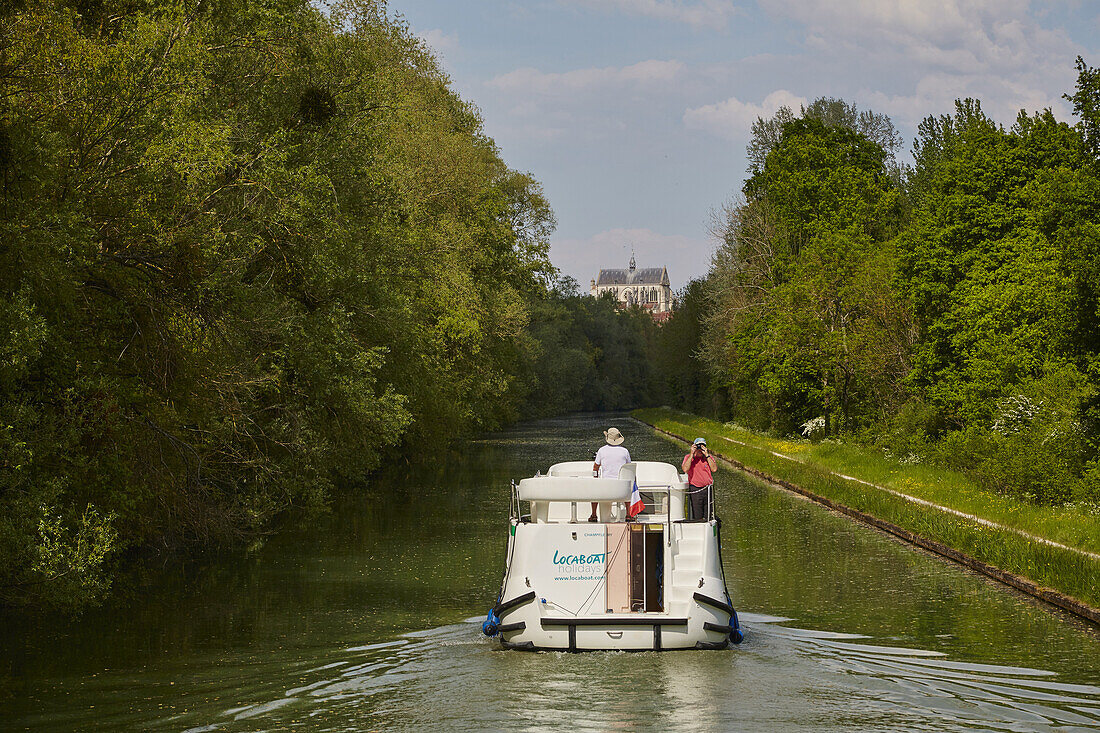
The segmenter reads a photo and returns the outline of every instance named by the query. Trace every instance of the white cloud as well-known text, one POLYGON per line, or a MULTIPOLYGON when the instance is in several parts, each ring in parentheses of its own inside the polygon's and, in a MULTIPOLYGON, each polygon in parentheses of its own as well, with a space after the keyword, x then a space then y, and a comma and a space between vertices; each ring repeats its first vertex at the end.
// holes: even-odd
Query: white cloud
POLYGON ((709 267, 713 246, 710 241, 681 235, 665 235, 646 228, 614 228, 583 238, 553 238, 550 251, 551 259, 562 268, 563 273, 577 279, 582 292, 588 292, 590 278, 594 278, 600 269, 627 267, 633 251, 639 268, 667 266, 673 289, 679 288, 692 278, 704 275, 709 267))
POLYGON ((766 10, 804 24, 814 45, 824 50, 855 50, 881 58, 902 58, 908 63, 960 73, 993 73, 1000 75, 1029 70, 1053 57, 1059 60, 1068 54, 1071 43, 1066 32, 1044 29, 1029 12, 1029 0, 759 0, 766 10))
POLYGON ((450 52, 458 51, 460 47, 457 34, 449 34, 440 29, 432 29, 418 34, 418 37, 428 45, 437 56, 445 56, 450 52))
POLYGON ((521 68, 493 78, 487 82, 489 87, 502 91, 531 93, 549 96, 596 91, 619 87, 643 87, 655 85, 668 85, 680 75, 685 67, 680 61, 647 60, 627 66, 578 69, 561 73, 541 71, 531 67, 521 68))
POLYGON ((741 13, 738 6, 728 0, 698 0, 694 2, 687 2, 683 0, 565 0, 571 4, 577 4, 600 9, 653 18, 659 20, 683 23, 696 28, 712 27, 717 28, 724 28, 729 18, 741 13))
POLYGON ((633 121, 649 119, 637 111, 650 109, 678 90, 685 72, 685 65, 675 60, 647 60, 626 66, 589 68, 560 72, 546 72, 530 67, 520 68, 486 81, 487 93, 482 99, 494 99, 507 113, 507 119, 497 121, 493 131, 511 139, 526 138, 540 144, 568 137, 576 142, 603 140, 622 133, 633 121))
POLYGON ((966 49, 972 54, 981 55, 989 48, 991 40, 999 36, 1008 39, 1019 30, 1020 20, 1026 16, 1028 0, 760 0, 760 5, 772 13, 785 16, 806 25, 825 38, 869 41, 878 46, 890 46, 900 42, 907 48, 926 46, 943 50, 966 49))
POLYGON ((914 92, 908 95, 890 94, 880 91, 863 90, 858 96, 867 105, 876 111, 886 113, 897 123, 914 128, 920 120, 930 115, 936 116, 953 114, 955 99, 975 98, 980 101, 986 114, 996 121, 1007 126, 1012 124, 1021 108, 1031 113, 1050 107, 1059 119, 1070 121, 1071 108, 1055 90, 1067 87, 1025 78, 991 78, 981 75, 955 75, 943 73, 932 73, 924 76, 917 82, 914 92))
POLYGON ((564 72, 547 72, 531 67, 519 68, 485 81, 485 93, 480 98, 483 103, 493 103, 507 115, 494 121, 492 131, 507 140, 525 140, 541 144, 568 139, 574 142, 604 140, 624 132, 633 121, 649 119, 640 110, 648 110, 679 88, 685 68, 681 62, 651 59, 636 64, 575 69, 564 72))
MULTIPOLYGON (((1041 25, 1042 9, 1034 10, 1031 0, 759 0, 762 9, 804 25, 809 58, 828 63, 833 76, 859 80, 859 100, 908 127, 929 114, 951 114, 955 98, 980 98, 987 113, 1002 123, 1012 123, 1019 109, 1035 110, 1050 106, 1063 118, 1069 112, 1060 95, 1073 86, 1073 56, 1084 51, 1063 29, 1050 29, 1041 25)), ((827 92, 844 95, 843 89, 827 92)))
POLYGON ((801 106, 807 103, 806 97, 797 96, 783 88, 770 93, 758 104, 744 102, 734 97, 718 103, 689 109, 684 112, 683 121, 686 127, 705 131, 722 138, 737 140, 746 140, 749 136, 751 125, 758 117, 769 118, 782 106, 788 106, 797 113, 801 106))
POLYGON ((593 67, 552 73, 532 67, 519 68, 488 80, 479 99, 484 110, 487 106, 504 112, 487 127, 500 141, 525 140, 541 146, 567 137, 575 143, 594 143, 618 136, 641 122, 652 122, 652 109, 663 106, 675 109, 668 99, 678 94, 687 80, 687 69, 681 61, 652 59, 624 66, 593 67))

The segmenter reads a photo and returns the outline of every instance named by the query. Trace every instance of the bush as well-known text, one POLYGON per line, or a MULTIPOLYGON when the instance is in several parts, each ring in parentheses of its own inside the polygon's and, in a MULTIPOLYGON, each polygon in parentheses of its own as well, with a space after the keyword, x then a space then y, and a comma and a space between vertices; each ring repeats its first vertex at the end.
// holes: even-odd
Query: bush
POLYGON ((932 407, 918 399, 911 399, 902 406, 895 415, 882 426, 872 427, 864 432, 860 437, 860 442, 866 443, 876 446, 889 456, 904 458, 915 456, 919 459, 928 458, 931 452, 930 444, 935 436, 940 432, 941 425, 936 412, 932 407))
POLYGON ((1080 478, 1076 483, 1073 493, 1074 500, 1093 504, 1100 508, 1100 460, 1093 460, 1088 463, 1080 478))

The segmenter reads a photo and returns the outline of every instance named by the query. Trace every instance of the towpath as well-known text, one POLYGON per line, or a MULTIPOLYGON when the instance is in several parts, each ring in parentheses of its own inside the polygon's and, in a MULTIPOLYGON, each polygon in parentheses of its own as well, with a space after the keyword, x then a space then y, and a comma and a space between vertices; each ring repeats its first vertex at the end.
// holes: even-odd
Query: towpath
POLYGON ((810 465, 840 478, 874 488, 919 505, 935 509, 988 527, 1011 532, 1035 542, 1081 554, 1096 560, 1100 560, 1100 555, 1083 549, 1070 546, 974 515, 907 494, 888 487, 863 480, 852 476, 829 470, 817 464, 811 464, 795 457, 755 446, 723 436, 717 436, 722 440, 748 448, 763 450, 778 458, 806 465, 810 465))

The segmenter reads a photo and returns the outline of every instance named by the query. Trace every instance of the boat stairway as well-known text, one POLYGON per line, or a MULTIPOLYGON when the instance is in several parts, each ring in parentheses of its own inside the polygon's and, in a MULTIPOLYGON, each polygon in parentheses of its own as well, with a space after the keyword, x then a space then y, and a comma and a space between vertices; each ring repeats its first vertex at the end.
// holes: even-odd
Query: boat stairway
POLYGON ((676 544, 676 551, 671 557, 672 563, 671 586, 668 593, 669 611, 674 615, 686 615, 694 602, 693 596, 699 587, 699 581, 703 576, 704 561, 702 539, 692 537, 690 538, 679 538, 676 544))

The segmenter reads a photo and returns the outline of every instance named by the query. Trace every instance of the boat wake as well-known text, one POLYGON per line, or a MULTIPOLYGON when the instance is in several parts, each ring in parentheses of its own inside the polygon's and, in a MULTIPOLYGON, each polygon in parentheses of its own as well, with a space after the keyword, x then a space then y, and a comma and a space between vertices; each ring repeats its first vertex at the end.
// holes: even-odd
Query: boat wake
POLYGON ((841 730, 863 729, 1057 731, 1100 730, 1100 686, 1059 682, 1054 671, 952 660, 939 652, 877 644, 860 635, 809 630, 786 625, 789 619, 743 613, 746 643, 730 652, 620 652, 517 654, 501 651, 479 634, 479 619, 403 635, 398 639, 337 650, 326 661, 283 675, 299 680, 280 694, 229 707, 185 733, 292 728, 296 730, 368 729, 503 730, 602 730, 633 727, 678 729, 841 730))
POLYGON ((877 707, 922 722, 922 729, 989 727, 1004 730, 1100 730, 1100 686, 1060 683, 1055 672, 1034 668, 953 661, 940 652, 863 643, 865 637, 792 628, 781 625, 789 619, 743 614, 743 623, 760 636, 822 668, 837 688, 859 696, 865 706, 877 707))

